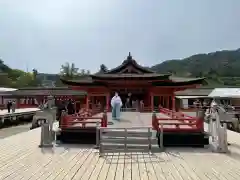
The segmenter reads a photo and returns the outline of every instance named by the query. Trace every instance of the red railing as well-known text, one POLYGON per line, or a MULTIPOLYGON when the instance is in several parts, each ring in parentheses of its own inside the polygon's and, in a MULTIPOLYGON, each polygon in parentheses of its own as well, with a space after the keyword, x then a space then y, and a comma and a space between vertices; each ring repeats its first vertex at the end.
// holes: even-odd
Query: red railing
POLYGON ((80 111, 75 114, 71 116, 84 117, 91 117, 101 112, 101 109, 100 108, 90 109, 83 108, 79 110, 80 111))
MULTIPOLYGON (((203 132, 204 130, 204 120, 200 118, 195 118, 191 117, 191 118, 182 117, 174 115, 171 117, 167 118, 163 118, 157 117, 155 113, 153 113, 152 118, 152 125, 153 129, 159 131, 162 127, 164 132, 203 132), (167 126, 169 127, 166 127, 167 126)), ((170 113, 172 112, 167 112, 170 113)))
POLYGON ((140 107, 139 111, 140 109, 140 112, 152 112, 152 108, 149 106, 143 106, 145 107, 140 107))
POLYGON ((38 105, 24 104, 17 104, 17 108, 38 108, 38 105))
POLYGON ((100 123, 100 126, 103 127, 107 127, 108 121, 106 112, 105 112, 100 116, 93 117, 97 114, 100 113, 97 109, 93 110, 86 110, 82 109, 81 112, 77 113, 73 115, 67 115, 66 112, 63 112, 60 120, 60 126, 58 126, 62 129, 74 127, 79 128, 84 128, 88 127, 86 126, 92 124, 94 128, 95 127, 97 126, 97 123, 100 123))
POLYGON ((159 112, 164 114, 170 117, 175 118, 183 118, 190 119, 194 119, 195 117, 190 116, 182 112, 178 112, 165 108, 159 107, 159 112))

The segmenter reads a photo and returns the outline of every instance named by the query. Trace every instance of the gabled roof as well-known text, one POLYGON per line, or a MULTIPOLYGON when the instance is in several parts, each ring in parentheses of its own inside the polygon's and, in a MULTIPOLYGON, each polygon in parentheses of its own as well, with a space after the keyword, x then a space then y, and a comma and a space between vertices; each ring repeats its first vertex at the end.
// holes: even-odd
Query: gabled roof
POLYGON ((212 92, 214 88, 209 88, 199 87, 201 88, 192 89, 188 89, 181 91, 175 92, 175 95, 180 96, 207 96, 212 92))
POLYGON ((152 85, 157 86, 184 86, 198 84, 203 84, 205 80, 205 78, 186 78, 174 77, 170 76, 168 81, 164 81, 152 82, 152 85))
POLYGON ((239 98, 240 96, 240 88, 216 88, 207 96, 211 97, 220 98, 239 98))
POLYGON ((113 74, 126 72, 124 73, 131 73, 129 72, 130 68, 135 71, 139 73, 137 74, 146 73, 154 73, 154 71, 153 71, 148 68, 142 66, 137 63, 132 57, 130 51, 129 54, 126 60, 125 59, 121 65, 106 72, 105 74, 113 74))
POLYGON ((107 80, 105 79, 112 80, 125 79, 129 79, 133 80, 135 79, 140 80, 138 79, 151 80, 168 80, 170 74, 165 74, 149 73, 138 74, 126 73, 121 73, 117 74, 111 73, 113 74, 107 73, 109 74, 103 74, 91 75, 92 79, 95 80, 107 80))
POLYGON ((79 96, 85 95, 88 94, 84 91, 74 90, 72 90, 67 87, 55 87, 51 88, 39 87, 33 87, 31 88, 22 88, 15 91, 9 92, 4 94, 4 95, 9 96, 43 96, 50 95, 50 94, 54 96, 70 96, 68 95, 79 96))

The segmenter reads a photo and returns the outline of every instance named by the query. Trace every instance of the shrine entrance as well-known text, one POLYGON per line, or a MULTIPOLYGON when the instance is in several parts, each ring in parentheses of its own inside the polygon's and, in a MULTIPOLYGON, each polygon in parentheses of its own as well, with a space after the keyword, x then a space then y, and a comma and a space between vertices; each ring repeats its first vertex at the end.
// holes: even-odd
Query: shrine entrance
POLYGON ((123 88, 125 89, 118 88, 120 89, 113 88, 115 89, 111 89, 111 97, 113 97, 116 91, 118 93, 121 98, 123 105, 124 108, 126 105, 127 99, 129 98, 132 104, 133 101, 139 101, 137 102, 143 101, 147 98, 148 92, 147 94, 147 89, 139 88, 134 89, 132 88, 123 88))

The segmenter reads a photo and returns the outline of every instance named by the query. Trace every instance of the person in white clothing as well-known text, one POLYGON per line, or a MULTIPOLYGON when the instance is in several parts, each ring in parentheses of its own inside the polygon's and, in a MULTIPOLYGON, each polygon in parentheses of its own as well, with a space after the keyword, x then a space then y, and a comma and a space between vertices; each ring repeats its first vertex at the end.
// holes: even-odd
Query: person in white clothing
POLYGON ((111 99, 112 113, 112 119, 119 120, 120 120, 120 110, 122 106, 122 101, 120 97, 117 92, 116 92, 114 97, 111 99))

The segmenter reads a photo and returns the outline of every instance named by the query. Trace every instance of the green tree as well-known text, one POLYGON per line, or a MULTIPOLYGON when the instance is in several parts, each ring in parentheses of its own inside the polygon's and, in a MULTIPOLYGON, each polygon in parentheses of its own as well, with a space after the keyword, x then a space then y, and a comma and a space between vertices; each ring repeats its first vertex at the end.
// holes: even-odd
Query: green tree
POLYGON ((2 87, 13 87, 12 81, 8 76, 7 74, 1 73, 0 74, 0 80, 1 78, 0 85, 2 87))
POLYGON ((81 69, 79 75, 81 76, 86 74, 86 73, 85 69, 81 69))
POLYGON ((65 63, 65 64, 61 66, 61 68, 60 75, 65 78, 68 79, 74 78, 75 77, 79 75, 79 68, 76 68, 75 64, 74 63, 68 64, 70 63, 65 63))
POLYGON ((15 81, 21 76, 25 74, 25 72, 21 70, 17 69, 10 69, 12 70, 8 72, 8 77, 14 81, 15 81))
POLYGON ((104 73, 108 71, 108 67, 107 69, 106 65, 102 64, 100 66, 100 72, 104 73))
POLYGON ((32 81, 29 82, 28 86, 35 87, 39 86, 41 83, 40 79, 36 76, 38 76, 38 71, 35 69, 33 69, 31 74, 32 76, 32 81))
POLYGON ((55 83, 56 88, 57 87, 59 87, 68 86, 62 83, 61 78, 60 76, 57 76, 55 83))
POLYGON ((38 71, 35 69, 32 70, 32 71, 34 79, 37 79, 38 71))
POLYGON ((17 88, 20 88, 27 87, 31 86, 34 79, 32 73, 26 73, 22 74, 22 75, 18 77, 16 81, 13 81, 13 86, 17 88))

